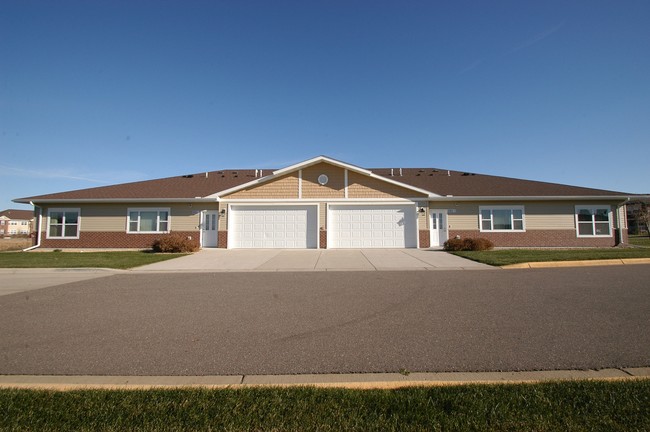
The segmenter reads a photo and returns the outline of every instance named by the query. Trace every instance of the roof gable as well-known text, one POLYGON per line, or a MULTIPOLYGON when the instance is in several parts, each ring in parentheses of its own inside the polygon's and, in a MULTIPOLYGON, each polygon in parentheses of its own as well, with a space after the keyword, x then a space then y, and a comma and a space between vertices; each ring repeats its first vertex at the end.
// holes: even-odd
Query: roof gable
MULTIPOLYGON (((274 171, 271 175, 254 180, 214 194, 211 196, 221 198, 229 197, 234 198, 238 192, 246 190, 251 191, 252 189, 262 187, 265 183, 276 182, 284 176, 292 175, 315 166, 329 165, 352 173, 371 178, 378 184, 384 183, 390 185, 389 190, 395 191, 395 187, 403 189, 410 193, 400 193, 399 196, 405 196, 428 197, 437 195, 427 190, 405 183, 374 174, 372 171, 365 169, 321 155, 297 164, 292 165, 288 167, 274 171)), ((331 198, 330 193, 322 197, 331 198)), ((381 186, 374 188, 381 189, 381 186)), ((343 191, 341 187, 341 195, 343 191)), ((239 198, 243 194, 239 194, 239 198)), ((331 186, 326 189, 331 189, 331 186)))

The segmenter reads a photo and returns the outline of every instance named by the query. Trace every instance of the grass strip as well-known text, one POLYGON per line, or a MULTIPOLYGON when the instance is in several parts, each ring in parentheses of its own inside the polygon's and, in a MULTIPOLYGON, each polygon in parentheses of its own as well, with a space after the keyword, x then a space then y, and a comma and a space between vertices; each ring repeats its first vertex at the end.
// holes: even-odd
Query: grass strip
POLYGON ((650 430, 650 380, 627 381, 585 381, 506 385, 474 385, 439 387, 409 387, 391 390, 318 389, 313 387, 225 389, 129 390, 89 390, 64 392, 8 389, 0 390, 0 430, 110 431, 183 430, 273 431, 402 431, 442 430, 503 431, 575 431, 650 430))
POLYGON ((599 248, 595 249, 568 249, 556 250, 511 249, 480 251, 466 251, 450 252, 456 255, 479 262, 495 266, 500 266, 512 264, 531 262, 556 261, 570 261, 612 259, 645 258, 650 258, 650 249, 632 248, 599 248))
POLYGON ((629 243, 632 245, 646 247, 650 247, 650 237, 646 235, 644 236, 629 236, 629 243))
POLYGON ((0 253, 0 268, 103 268, 126 269, 171 259, 186 255, 187 254, 161 254, 139 251, 118 251, 116 252, 7 252, 0 253))

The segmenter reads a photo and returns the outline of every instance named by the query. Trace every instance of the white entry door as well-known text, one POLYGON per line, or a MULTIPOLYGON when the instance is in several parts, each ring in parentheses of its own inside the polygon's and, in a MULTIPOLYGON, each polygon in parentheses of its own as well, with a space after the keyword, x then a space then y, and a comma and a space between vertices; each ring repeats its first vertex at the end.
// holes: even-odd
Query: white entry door
POLYGON ((203 212, 202 233, 202 247, 207 248, 213 247, 217 247, 218 231, 217 232, 218 210, 208 210, 203 212))
POLYGON ((328 248, 417 248, 417 237, 416 214, 414 205, 330 205, 328 216, 328 248))
POLYGON ((444 242, 448 240, 447 210, 430 210, 430 225, 431 229, 430 244, 431 247, 435 247, 442 246, 444 242))

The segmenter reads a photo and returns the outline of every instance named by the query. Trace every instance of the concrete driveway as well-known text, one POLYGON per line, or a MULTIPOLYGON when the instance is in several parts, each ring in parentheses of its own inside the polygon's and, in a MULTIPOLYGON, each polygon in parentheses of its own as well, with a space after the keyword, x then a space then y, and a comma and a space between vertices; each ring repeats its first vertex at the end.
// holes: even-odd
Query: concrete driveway
POLYGON ((368 271, 383 270, 423 270, 494 269, 492 267, 452 255, 440 250, 406 249, 308 250, 264 249, 238 249, 234 250, 220 249, 205 249, 188 256, 135 268, 134 272, 169 272, 185 271, 196 272, 200 271, 213 272, 236 271, 323 271, 364 270, 368 271))

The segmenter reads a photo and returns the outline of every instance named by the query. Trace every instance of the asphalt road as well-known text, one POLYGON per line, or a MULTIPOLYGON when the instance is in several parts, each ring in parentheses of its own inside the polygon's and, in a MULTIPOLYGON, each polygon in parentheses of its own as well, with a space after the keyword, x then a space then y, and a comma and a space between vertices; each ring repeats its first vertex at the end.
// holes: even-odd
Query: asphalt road
POLYGON ((420 371, 478 371, 575 369, 650 366, 650 265, 502 271, 322 272, 159 274, 121 274, 0 297, 0 374, 189 375, 326 373, 420 371))

